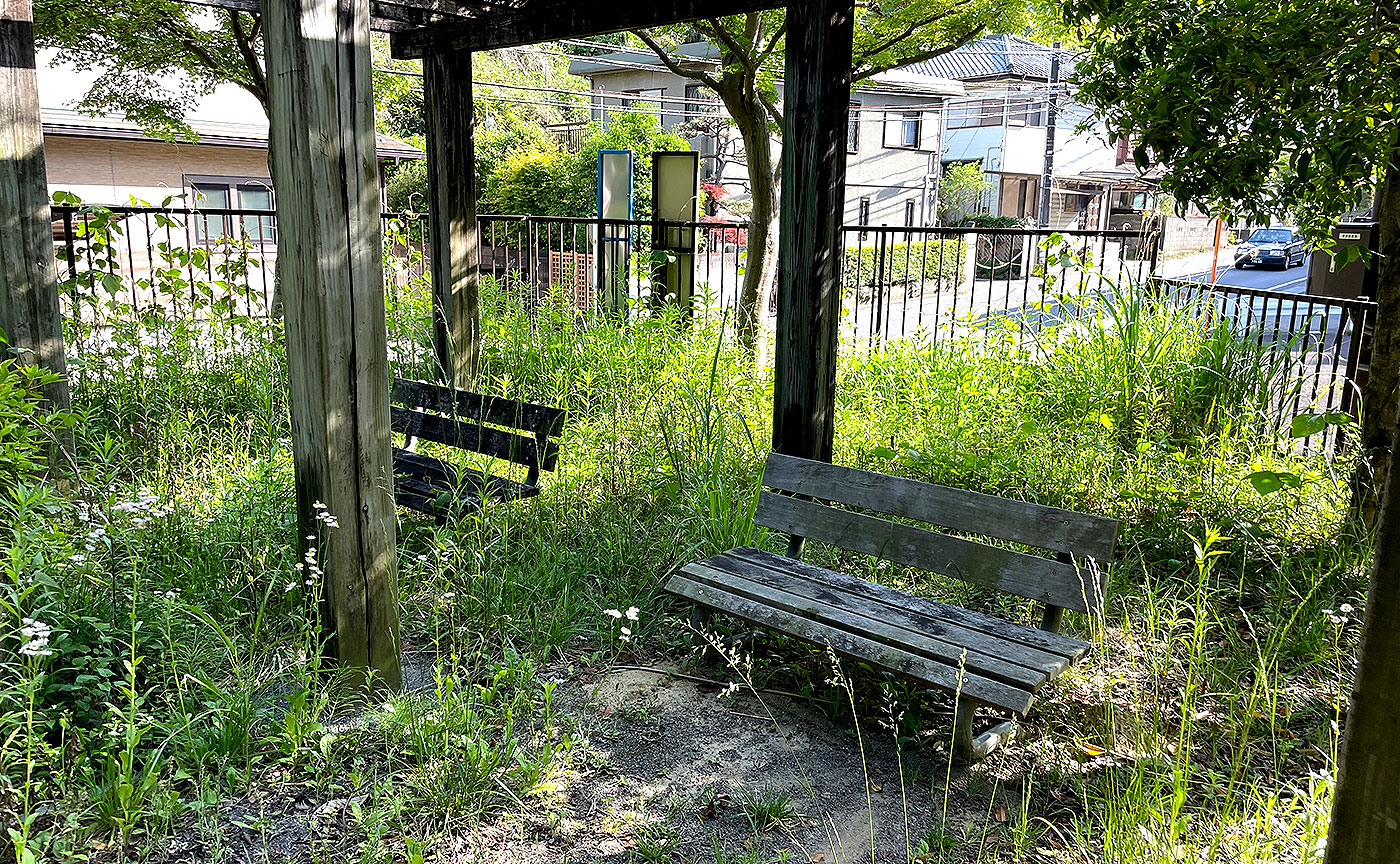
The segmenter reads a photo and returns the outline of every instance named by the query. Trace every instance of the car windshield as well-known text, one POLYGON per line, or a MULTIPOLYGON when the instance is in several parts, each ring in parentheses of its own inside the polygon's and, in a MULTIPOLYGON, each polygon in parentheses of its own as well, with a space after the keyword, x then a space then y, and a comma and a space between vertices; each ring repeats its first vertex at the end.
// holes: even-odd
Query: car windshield
POLYGON ((1249 243, 1286 243, 1292 241, 1292 232, 1288 229, 1260 229, 1253 232, 1249 238, 1249 243))

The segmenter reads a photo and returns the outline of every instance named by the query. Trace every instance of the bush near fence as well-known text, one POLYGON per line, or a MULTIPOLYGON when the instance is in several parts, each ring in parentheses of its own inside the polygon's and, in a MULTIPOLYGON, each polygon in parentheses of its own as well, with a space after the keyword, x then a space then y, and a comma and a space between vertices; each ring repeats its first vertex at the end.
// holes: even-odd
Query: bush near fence
POLYGON ((859 288, 861 299, 869 299, 876 285, 913 287, 919 284, 936 280, 939 288, 955 286, 960 281, 967 244, 959 240, 928 240, 877 246, 847 246, 845 250, 845 266, 842 286, 848 290, 859 288))

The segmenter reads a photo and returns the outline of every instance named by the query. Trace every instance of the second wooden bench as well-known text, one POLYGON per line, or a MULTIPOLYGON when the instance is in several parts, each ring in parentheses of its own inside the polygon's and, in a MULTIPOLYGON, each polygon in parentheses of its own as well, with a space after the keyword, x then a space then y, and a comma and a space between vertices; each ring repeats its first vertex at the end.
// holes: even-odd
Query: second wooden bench
POLYGON ((1106 579, 1089 562, 1112 559, 1119 525, 1116 520, 774 453, 768 459, 754 521, 790 536, 787 557, 744 546, 683 567, 667 583, 666 590, 707 608, 823 646, 886 671, 957 695, 953 746, 965 759, 982 759, 1014 728, 1003 723, 980 735, 973 735, 974 710, 981 704, 1024 717, 1040 687, 1088 654, 1090 643, 1058 634, 1064 611, 1101 614, 1106 579), (1044 603, 1039 629, 910 594, 799 560, 806 538, 1044 603), (1058 557, 1046 558, 881 518, 870 512, 934 524, 945 529, 1050 550, 1058 557))
POLYGON ((563 409, 445 387, 434 383, 398 378, 394 379, 391 400, 391 428, 406 437, 405 446, 393 450, 396 500, 399 504, 445 521, 488 503, 538 496, 540 473, 556 469, 559 445, 553 439, 562 433, 567 414, 563 409), (444 460, 413 450, 418 439, 481 454, 525 467, 526 477, 518 480, 483 470, 458 468, 444 460))

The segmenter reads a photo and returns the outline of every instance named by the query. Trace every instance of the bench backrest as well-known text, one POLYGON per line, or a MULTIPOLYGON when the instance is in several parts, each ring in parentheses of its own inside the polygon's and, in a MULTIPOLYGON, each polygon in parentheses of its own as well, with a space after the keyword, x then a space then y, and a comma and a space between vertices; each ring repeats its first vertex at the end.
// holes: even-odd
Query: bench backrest
POLYGON ((1067 556, 1076 555, 1107 561, 1113 557, 1119 525, 1118 520, 774 453, 768 459, 762 485, 778 492, 762 491, 754 519, 760 525, 799 537, 807 537, 904 565, 927 570, 1057 607, 1084 612, 1100 611, 1105 586, 1085 567, 1077 569, 1067 556), (937 525, 948 529, 1060 552, 1060 560, 1031 555, 820 503, 829 502, 937 525))
POLYGON ((428 382, 395 378, 392 386, 391 425, 394 432, 499 458, 528 467, 530 474, 527 483, 534 483, 539 470, 553 471, 557 465, 558 445, 551 438, 562 432, 567 413, 558 408, 455 389, 428 382))

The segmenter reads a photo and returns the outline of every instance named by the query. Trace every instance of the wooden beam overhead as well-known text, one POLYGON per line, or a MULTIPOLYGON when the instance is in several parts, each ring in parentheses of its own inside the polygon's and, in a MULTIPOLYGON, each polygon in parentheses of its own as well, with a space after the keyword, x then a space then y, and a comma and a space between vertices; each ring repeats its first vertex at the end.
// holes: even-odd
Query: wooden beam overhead
POLYGON ((574 0, 544 0, 511 8, 499 8, 468 20, 395 33, 391 41, 393 56, 398 59, 419 59, 430 47, 436 51, 481 51, 570 38, 577 38, 784 7, 782 0, 660 0, 650 3, 593 3, 574 0))

